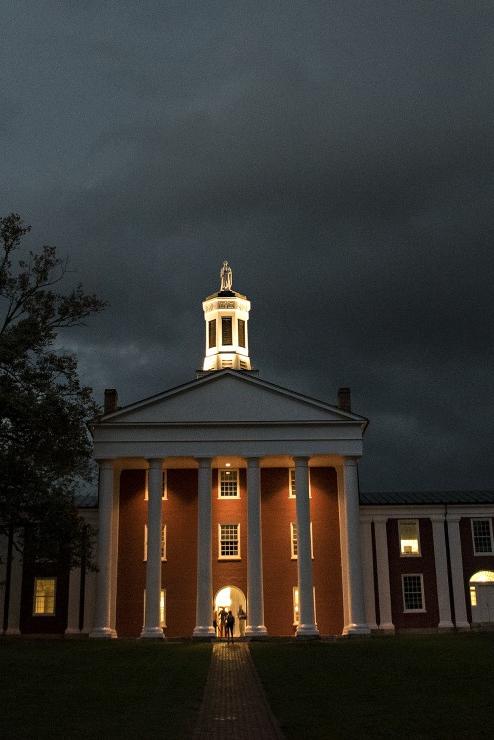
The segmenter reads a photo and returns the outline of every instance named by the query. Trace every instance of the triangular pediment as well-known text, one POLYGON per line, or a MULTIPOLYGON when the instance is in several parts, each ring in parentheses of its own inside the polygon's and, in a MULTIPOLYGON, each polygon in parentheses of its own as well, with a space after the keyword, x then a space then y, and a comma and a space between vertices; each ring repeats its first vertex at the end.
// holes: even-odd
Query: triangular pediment
POLYGON ((187 384, 125 407, 103 417, 101 423, 146 424, 212 423, 290 423, 319 422, 336 423, 340 422, 366 424, 365 418, 341 410, 324 402, 285 389, 251 375, 236 371, 226 370, 213 373, 187 384))

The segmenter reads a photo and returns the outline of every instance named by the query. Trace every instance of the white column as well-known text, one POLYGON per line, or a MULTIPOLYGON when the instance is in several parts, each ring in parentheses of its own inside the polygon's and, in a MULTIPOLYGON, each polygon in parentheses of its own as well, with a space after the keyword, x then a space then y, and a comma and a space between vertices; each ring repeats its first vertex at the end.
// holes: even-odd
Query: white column
POLYGON ((113 481, 114 473, 112 460, 101 460, 99 464, 99 495, 98 518, 97 561, 98 570, 97 575, 97 590, 94 628, 90 634, 91 638, 116 638, 116 632, 111 626, 111 617, 110 612, 111 606, 112 558, 113 491, 113 481))
POLYGON ((141 638, 147 638, 164 639, 163 630, 160 624, 161 565, 162 501, 162 458, 149 459, 148 484, 147 551, 145 615, 141 638))
POLYGON ((346 522, 344 478, 343 466, 336 466, 337 476, 338 496, 339 531, 340 539, 341 574, 342 582, 343 610, 343 625, 349 624, 349 607, 348 584, 347 540, 346 535, 347 527, 346 522))
POLYGON ((65 636, 80 634, 79 623, 80 602, 81 568, 74 568, 70 570, 69 581, 68 607, 67 620, 67 626, 65 630, 65 636))
POLYGON ((374 569, 372 541, 371 521, 366 520, 360 522, 361 540, 361 548, 363 564, 364 597, 366 620, 371 630, 377 630, 375 602, 374 569))
POLYGON ((359 521, 359 500, 357 466, 356 458, 344 458, 344 498, 346 529, 346 540, 348 571, 348 622, 344 627, 343 634, 369 634, 370 631, 365 619, 361 557, 360 546, 359 521))
POLYGON ((299 606, 299 624, 296 631, 297 637, 319 637, 319 631, 315 622, 313 590, 312 563, 310 532, 309 470, 307 457, 295 457, 296 508, 297 520, 297 559, 299 606))
POLYGON ((439 629, 453 629, 453 624, 451 618, 451 611, 448 578, 447 561, 444 522, 444 516, 438 517, 431 517, 433 536, 435 565, 437 594, 439 613, 439 629))
POLYGON ((470 629, 470 624, 467 617, 463 563, 459 523, 459 516, 450 516, 448 513, 447 520, 451 569, 455 616, 455 625, 457 629, 470 629))
POLYGON ((247 584, 247 618, 246 635, 252 636, 261 635, 267 635, 267 630, 264 624, 263 585, 262 560, 261 517, 260 467, 258 458, 247 458, 247 497, 248 519, 247 584))
POLYGON ((215 635, 212 623, 212 523, 211 509, 212 481, 211 458, 201 458, 197 460, 199 464, 198 475, 198 525, 197 540, 198 544, 197 555, 197 585, 196 608, 196 625, 193 631, 193 638, 209 638, 215 635))
POLYGON ((383 631, 394 632, 395 628, 392 619, 391 596, 389 574, 388 544, 387 535, 387 517, 374 517, 374 526, 376 550, 376 563, 380 620, 379 629, 383 631))
POLYGON ((9 597, 9 604, 6 635, 20 635, 20 617, 23 571, 23 561, 21 552, 16 548, 15 544, 19 536, 14 531, 14 542, 12 547, 11 566, 11 575, 9 597))

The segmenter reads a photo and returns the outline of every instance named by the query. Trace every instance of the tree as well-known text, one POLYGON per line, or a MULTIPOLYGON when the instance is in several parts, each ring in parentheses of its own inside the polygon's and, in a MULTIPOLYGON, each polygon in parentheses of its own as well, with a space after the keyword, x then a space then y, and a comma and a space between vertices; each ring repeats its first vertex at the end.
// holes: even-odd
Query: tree
POLYGON ((0 534, 12 536, 13 531, 23 531, 22 542, 29 543, 30 555, 41 560, 56 560, 62 556, 69 566, 78 564, 82 555, 82 544, 87 541, 87 527, 78 515, 74 500, 77 479, 91 480, 91 442, 88 426, 99 410, 92 398, 91 389, 80 384, 75 357, 54 347, 58 334, 63 329, 82 325, 89 316, 102 310, 106 304, 94 295, 85 293, 80 284, 67 292, 56 291, 67 272, 67 261, 57 257, 56 247, 46 246, 13 264, 13 258, 31 227, 25 225, 18 214, 13 213, 0 219, 0 534))

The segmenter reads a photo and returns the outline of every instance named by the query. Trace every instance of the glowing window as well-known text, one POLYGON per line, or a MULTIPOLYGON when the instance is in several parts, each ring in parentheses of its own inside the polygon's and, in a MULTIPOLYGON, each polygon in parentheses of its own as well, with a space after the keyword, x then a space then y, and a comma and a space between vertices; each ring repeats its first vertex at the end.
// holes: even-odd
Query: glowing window
MULTIPOLYGON (((160 627, 166 628, 166 589, 162 588, 160 591, 160 627)), ((143 609, 144 616, 143 619, 143 624, 145 621, 146 596, 146 591, 144 588, 143 609)))
MULTIPOLYGON (((167 495, 167 470, 163 470, 162 477, 162 500, 167 500, 168 496, 167 495)), ((148 471, 146 470, 145 493, 144 499, 149 501, 148 482, 148 471)))
MULTIPOLYGON (((296 498, 296 485, 295 472, 295 468, 289 468, 288 473, 289 471, 289 498, 296 498)), ((312 498, 310 482, 310 470, 309 473, 309 498, 312 498)))
POLYGON ((38 616, 55 616, 56 578, 52 578, 34 578, 34 585, 33 615, 38 616))
MULTIPOLYGON (((166 562, 166 524, 162 525, 161 540, 161 560, 166 562)), ((144 561, 147 561, 148 531, 147 523, 144 526, 144 561)))
POLYGON ((245 321, 241 319, 238 319, 238 342, 239 346, 244 348, 246 347, 245 336, 245 321))
POLYGON ((219 498, 240 498, 239 491, 238 478, 239 480, 238 469, 219 469, 219 498))
POLYGON ((472 530, 474 550, 474 555, 488 554, 492 554, 492 523, 490 519, 472 519, 472 530))
POLYGON ((476 587, 471 585, 469 588, 470 594, 471 607, 472 606, 477 606, 477 598, 476 587))
POLYGON ((423 581, 422 574, 403 574, 402 577, 403 603, 405 612, 425 612, 424 602, 423 581))
MULTIPOLYGON (((297 528, 296 522, 290 522, 291 542, 291 559, 297 559, 298 553, 297 528)), ((314 558, 313 549, 313 541, 312 522, 310 522, 310 535, 311 555, 312 559, 314 558)))
POLYGON ((418 520, 400 520, 399 523, 400 555, 404 557, 416 556, 420 556, 419 524, 418 520))
MULTIPOLYGON (((293 586, 293 625, 296 626, 298 625, 300 620, 299 597, 299 591, 298 586, 293 586)), ((315 587, 313 587, 313 600, 314 618, 314 622, 317 623, 316 610, 315 587)))
POLYGON ((219 558, 224 559, 238 559, 240 556, 240 524, 219 524, 218 528, 219 544, 219 558))
POLYGON ((216 346, 216 320, 212 320, 208 322, 208 348, 212 348, 216 346))
POLYGON ((222 345, 232 345, 232 317, 222 317, 222 345))

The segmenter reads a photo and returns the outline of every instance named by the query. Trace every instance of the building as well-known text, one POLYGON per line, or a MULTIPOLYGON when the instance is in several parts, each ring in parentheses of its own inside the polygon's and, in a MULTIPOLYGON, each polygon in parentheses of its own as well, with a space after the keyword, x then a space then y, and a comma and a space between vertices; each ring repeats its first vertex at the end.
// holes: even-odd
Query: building
POLYGON ((494 491, 369 494, 359 493, 357 465, 362 453, 367 420, 351 410, 350 389, 340 388, 336 405, 311 398, 265 381, 252 369, 248 336, 250 301, 232 288, 231 269, 223 263, 220 290, 204 299, 205 353, 203 366, 194 381, 120 408, 115 390, 106 390, 104 415, 94 425, 94 453, 99 466, 99 504, 80 509, 98 527, 97 574, 80 568, 69 573, 62 563, 41 569, 15 560, 8 590, 4 587, 4 631, 9 634, 50 632, 101 637, 213 637, 222 607, 234 611, 237 632, 252 637, 291 635, 307 638, 329 635, 355 635, 411 629, 465 629, 494 622, 494 491), (242 607, 247 620, 238 619, 242 607))

